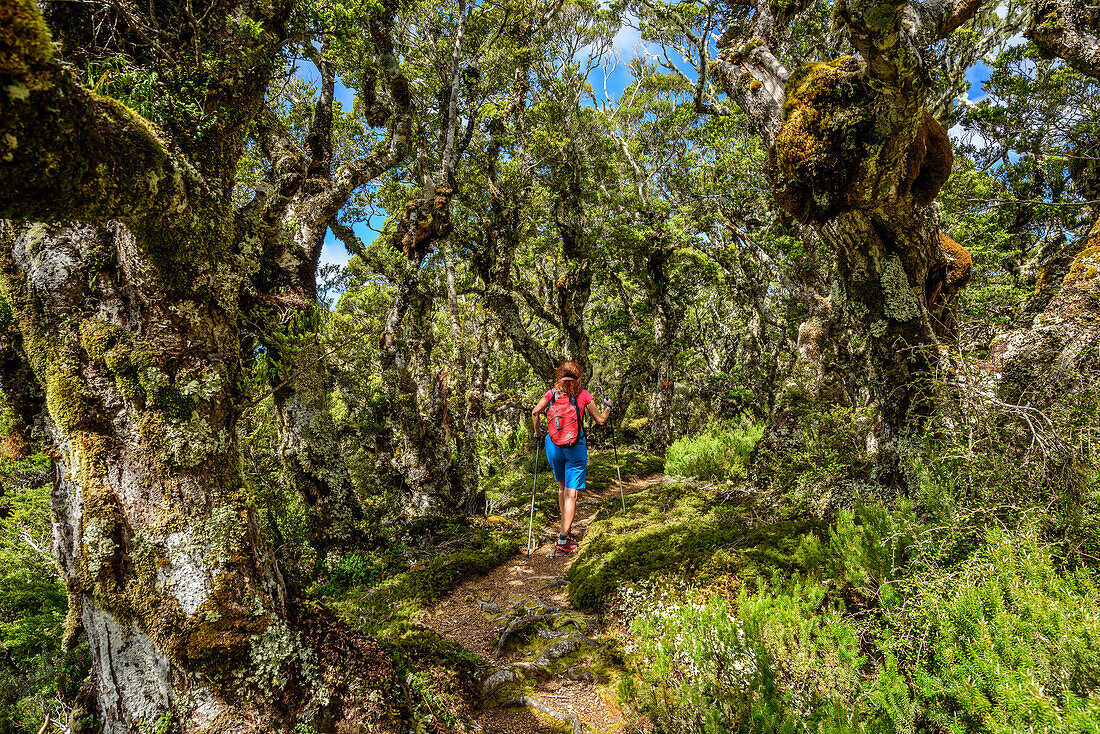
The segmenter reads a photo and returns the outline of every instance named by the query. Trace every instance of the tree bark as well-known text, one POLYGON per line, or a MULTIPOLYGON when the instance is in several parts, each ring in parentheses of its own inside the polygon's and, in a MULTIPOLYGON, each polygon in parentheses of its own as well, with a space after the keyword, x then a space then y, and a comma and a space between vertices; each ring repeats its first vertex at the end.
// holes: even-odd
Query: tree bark
MULTIPOLYGON (((991 343, 991 353, 1001 374, 998 392, 1002 401, 1042 407, 1062 401, 1100 374, 1100 328, 1100 225, 1100 206, 1096 202, 1100 189, 1100 179, 1091 166, 1077 164, 1070 170, 1079 189, 1089 199, 1093 222, 1084 239, 1084 246, 1072 258, 1055 255, 1041 273, 1032 301, 1045 302, 1042 312, 1023 328, 1000 336, 991 343)), ((1061 57, 1075 69, 1094 78, 1100 78, 1100 45, 1095 11, 1078 4, 1056 0, 1036 0, 1027 34, 1045 55, 1061 57)))
POLYGON ((435 370, 431 358, 434 339, 431 321, 433 295, 425 291, 421 270, 425 257, 435 244, 451 232, 449 209, 452 192, 444 187, 436 187, 432 198, 409 201, 393 236, 394 248, 405 253, 393 303, 379 340, 383 388, 387 397, 387 418, 390 424, 393 460, 408 513, 414 516, 476 512, 481 502, 476 482, 471 487, 462 482, 464 471, 452 458, 452 444, 455 437, 454 417, 449 404, 452 387, 450 366, 435 370))
POLYGON ((185 318, 178 315, 180 301, 156 297, 159 283, 172 276, 141 256, 141 245, 120 225, 112 225, 109 237, 87 224, 58 229, 35 224, 10 237, 3 267, 4 289, 16 309, 34 371, 46 391, 53 437, 61 454, 54 491, 55 551, 70 593, 68 640, 82 627, 91 642, 100 713, 106 732, 124 732, 169 713, 185 731, 258 730, 268 714, 226 695, 252 672, 261 637, 268 645, 280 636, 294 648, 296 642, 281 620, 286 608, 285 588, 269 550, 263 544, 236 467, 235 404, 239 365, 234 318, 208 293, 191 291, 185 318), (118 261, 102 271, 94 263, 118 261))
POLYGON ((647 289, 650 306, 654 339, 654 349, 651 368, 653 390, 650 396, 651 423, 650 444, 654 451, 662 454, 672 439, 672 403, 675 391, 675 372, 683 321, 683 308, 674 301, 670 292, 671 278, 669 263, 672 253, 661 235, 656 235, 646 265, 648 280, 647 289))
MULTIPOLYGON (((748 113, 752 125, 770 150, 770 181, 779 204, 814 229, 837 258, 841 305, 860 326, 872 377, 871 396, 877 414, 867 438, 867 449, 875 464, 874 479, 897 492, 908 488, 901 457, 904 437, 919 432, 930 411, 930 381, 939 357, 937 331, 947 335, 953 330, 956 295, 969 278, 969 257, 961 247, 952 252, 940 237, 934 208, 929 206, 951 169, 951 145, 943 128, 925 110, 928 93, 922 69, 922 49, 966 20, 977 8, 971 4, 909 4, 903 0, 849 0, 838 5, 835 16, 863 61, 849 57, 788 71, 771 50, 786 43, 786 23, 777 23, 775 13, 789 11, 756 1, 755 37, 735 44, 736 30, 723 34, 719 70, 728 94, 748 113)), ((822 324, 800 330, 800 351, 822 353, 815 341, 829 332, 822 324)), ((781 406, 776 415, 789 421, 790 411, 781 406)))
POLYGON ((282 460, 294 487, 309 511, 307 538, 321 556, 334 547, 356 542, 363 515, 339 442, 331 412, 327 359, 319 337, 323 307, 317 300, 316 274, 328 227, 337 230, 336 215, 359 187, 400 163, 407 156, 407 140, 414 115, 405 80, 393 57, 391 32, 396 4, 390 3, 370 20, 370 33, 378 63, 368 60, 371 76, 362 82, 364 116, 369 125, 390 125, 386 141, 370 154, 333 170, 333 103, 337 71, 321 52, 310 47, 310 53, 321 75, 320 93, 301 149, 273 112, 265 110, 257 123, 255 136, 272 168, 268 185, 238 220, 238 241, 261 244, 260 265, 246 288, 247 306, 260 327, 253 336, 266 350, 282 460))
MULTIPOLYGON (((314 649, 298 632, 273 555, 263 542, 242 478, 235 426, 241 401, 240 289, 256 252, 236 247, 239 219, 228 194, 250 121, 258 112, 291 5, 283 2, 210 7, 193 41, 205 41, 191 79, 209 94, 205 134, 188 137, 185 124, 170 138, 126 107, 80 87, 58 61, 34 0, 0 0, 0 106, 0 139, 17 144, 0 157, 0 218, 83 221, 89 224, 3 226, 0 282, 18 320, 24 351, 45 396, 59 458, 54 492, 55 554, 66 579, 70 602, 66 640, 83 628, 91 644, 99 716, 105 732, 131 732, 169 720, 180 732, 283 731, 343 715, 372 717, 392 731, 392 716, 357 689, 356 678, 316 663, 314 649), (204 65, 203 51, 227 62, 204 65)), ((163 50, 159 63, 181 63, 182 56, 138 38, 141 47, 163 50)), ((156 19, 137 17, 130 32, 138 33, 156 19)))
POLYGON ((1100 30, 1095 9, 1074 0, 1035 0, 1032 5, 1032 13, 1026 34, 1046 57, 1061 57, 1079 72, 1100 79, 1100 30))

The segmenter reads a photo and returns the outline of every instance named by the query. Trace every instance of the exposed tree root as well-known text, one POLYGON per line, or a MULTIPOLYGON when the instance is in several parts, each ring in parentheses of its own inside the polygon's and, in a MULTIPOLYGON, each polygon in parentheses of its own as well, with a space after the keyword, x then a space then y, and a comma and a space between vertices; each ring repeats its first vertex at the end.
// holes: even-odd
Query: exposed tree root
POLYGON ((573 715, 560 712, 548 706, 532 696, 524 695, 515 697, 501 704, 501 708, 510 708, 525 707, 532 708, 546 715, 561 721, 567 721, 571 723, 573 728, 573 734, 583 734, 583 726, 579 718, 573 715))

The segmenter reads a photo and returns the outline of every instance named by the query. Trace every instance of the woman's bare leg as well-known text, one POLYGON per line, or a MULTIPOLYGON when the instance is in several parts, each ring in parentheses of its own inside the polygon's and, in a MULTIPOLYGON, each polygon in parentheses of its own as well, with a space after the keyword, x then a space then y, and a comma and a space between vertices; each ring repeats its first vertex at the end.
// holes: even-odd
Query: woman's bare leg
POLYGON ((575 488, 568 488, 563 486, 559 494, 559 504, 561 511, 561 535, 568 535, 574 518, 578 490, 575 488))

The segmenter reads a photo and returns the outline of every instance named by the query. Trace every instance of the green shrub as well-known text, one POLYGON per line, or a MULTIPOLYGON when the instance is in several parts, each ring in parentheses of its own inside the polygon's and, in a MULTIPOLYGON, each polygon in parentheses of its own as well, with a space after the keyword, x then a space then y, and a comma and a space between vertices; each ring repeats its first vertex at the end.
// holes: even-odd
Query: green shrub
POLYGON ((755 589, 745 584, 735 596, 636 606, 630 628, 638 646, 630 678, 620 686, 620 695, 651 718, 662 732, 787 731, 947 732, 1098 731, 1100 725, 1100 592, 1089 569, 1059 566, 1059 546, 1044 542, 1038 531, 1044 524, 1026 513, 1017 527, 977 526, 975 514, 929 520, 925 509, 902 499, 894 509, 872 504, 841 511, 826 533, 805 532, 792 553, 755 558, 758 567, 771 563, 770 579, 760 568, 755 589))
POLYGON ((666 452, 665 467, 669 474, 705 479, 726 480, 740 480, 746 477, 747 461, 752 449, 763 434, 764 424, 754 424, 743 418, 738 424, 712 424, 703 432, 694 436, 679 439, 669 446, 666 452))

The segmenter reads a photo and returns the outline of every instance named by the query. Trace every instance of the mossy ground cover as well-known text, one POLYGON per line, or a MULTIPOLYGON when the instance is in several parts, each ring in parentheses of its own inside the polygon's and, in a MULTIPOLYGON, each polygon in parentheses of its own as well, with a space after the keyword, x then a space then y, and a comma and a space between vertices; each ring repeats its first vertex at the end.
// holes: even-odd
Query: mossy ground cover
POLYGON ((691 579, 693 585, 712 585, 726 589, 747 584, 753 588, 779 570, 795 568, 800 562, 796 553, 806 537, 824 530, 816 520, 792 520, 765 525, 754 524, 743 494, 730 485, 718 484, 703 485, 689 480, 676 480, 650 486, 627 497, 627 514, 618 512, 609 498, 609 516, 593 525, 570 572, 570 601, 580 609, 594 611, 605 610, 623 584, 656 580, 691 579))
POLYGON ((393 574, 386 576, 386 571, 346 579, 351 582, 342 588, 330 580, 314 589, 315 594, 324 594, 326 601, 344 622, 376 639, 392 656, 400 676, 411 686, 415 701, 419 700, 437 726, 447 727, 476 701, 476 685, 488 668, 486 661, 417 622, 416 618, 425 609, 440 600, 465 579, 491 570, 514 554, 522 544, 522 534, 518 523, 489 518, 463 522, 420 523, 409 528, 404 538, 406 552, 421 559, 403 566, 392 562, 380 566, 393 574))
POLYGON ((612 516, 595 523, 572 570, 571 599, 581 608, 605 608, 630 628, 623 647, 633 649, 618 687, 620 698, 665 732, 786 731, 862 731, 1009 732, 1038 726, 1047 731, 1096 731, 1100 724, 1100 594, 1093 569, 1067 558, 1065 548, 1043 540, 1048 521, 1040 510, 1020 513, 1013 524, 985 523, 989 516, 969 508, 934 509, 918 500, 899 500, 891 506, 869 503, 839 512, 832 521, 760 521, 749 495, 727 485, 708 485, 676 480, 632 495, 626 516, 612 516))

